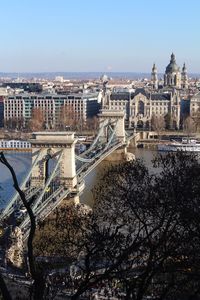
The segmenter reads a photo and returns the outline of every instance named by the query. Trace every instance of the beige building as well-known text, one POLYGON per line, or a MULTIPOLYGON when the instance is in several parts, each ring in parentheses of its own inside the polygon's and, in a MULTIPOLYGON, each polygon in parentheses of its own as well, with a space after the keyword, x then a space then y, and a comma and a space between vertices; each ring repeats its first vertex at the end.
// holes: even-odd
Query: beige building
POLYGON ((190 102, 190 116, 193 117, 200 111, 200 92, 197 93, 193 96, 191 97, 190 102))
POLYGON ((179 93, 175 90, 171 92, 150 92, 143 89, 136 89, 134 93, 112 93, 110 96, 109 107, 110 109, 123 110, 126 114, 126 119, 128 127, 141 128, 151 128, 151 120, 153 115, 165 117, 168 113, 171 119, 171 128, 179 128, 180 124, 180 100, 179 93))
POLYGON ((134 96, 130 103, 130 109, 129 126, 134 127, 149 128, 151 125, 151 120, 153 115, 157 116, 161 116, 165 117, 168 113, 171 118, 171 128, 179 128, 180 122, 180 97, 176 91, 172 92, 160 93, 162 92, 154 93, 149 93, 142 89, 137 89, 134 96))

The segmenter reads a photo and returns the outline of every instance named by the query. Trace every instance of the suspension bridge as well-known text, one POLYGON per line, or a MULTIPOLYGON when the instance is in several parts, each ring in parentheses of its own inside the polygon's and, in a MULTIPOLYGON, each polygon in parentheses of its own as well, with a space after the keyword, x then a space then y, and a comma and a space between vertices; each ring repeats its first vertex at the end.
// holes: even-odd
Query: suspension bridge
MULTIPOLYGON (((43 220, 64 200, 72 194, 79 195, 83 190, 85 186, 84 179, 101 161, 118 150, 125 152, 127 145, 134 135, 128 135, 125 130, 124 119, 124 112, 103 110, 99 115, 99 130, 94 140, 86 151, 79 155, 75 154, 75 145, 77 141, 73 132, 41 132, 33 133, 33 137, 30 141, 32 146, 32 166, 26 177, 21 184, 20 188, 25 192, 26 198, 30 203, 36 218, 37 223, 43 220), (50 172, 49 163, 54 162, 50 172)), ((0 216, 0 220, 7 220, 16 216, 16 211, 22 211, 22 204, 17 192, 10 200, 0 216)), ((19 226, 24 234, 25 239, 27 237, 30 227, 30 221, 26 211, 20 217, 20 222, 19 226)))

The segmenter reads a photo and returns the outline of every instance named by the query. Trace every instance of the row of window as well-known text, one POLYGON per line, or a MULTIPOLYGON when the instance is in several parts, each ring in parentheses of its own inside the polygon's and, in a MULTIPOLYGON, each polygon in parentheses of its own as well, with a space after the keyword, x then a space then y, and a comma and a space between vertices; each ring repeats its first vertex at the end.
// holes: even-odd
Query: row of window
POLYGON ((23 106, 24 104, 20 102, 7 102, 3 104, 5 105, 3 106, 7 106, 9 105, 12 106, 10 105, 14 106, 12 105, 19 106, 23 106))
POLYGON ((23 141, 25 142, 21 141, 0 141, 0 147, 5 148, 31 148, 31 144, 29 142, 23 141))
POLYGON ((12 117, 23 117, 23 114, 22 113, 14 112, 9 112, 11 113, 6 113, 4 116, 6 119, 12 117))
MULTIPOLYGON (((167 106, 170 104, 167 102, 152 102, 151 101, 151 105, 163 106, 167 106)), ((111 105, 119 106, 123 106, 121 105, 125 106, 126 104, 126 103, 114 101, 111 101, 111 105)), ((139 105, 137 103, 131 103, 131 106, 139 105)), ((150 103, 145 104, 148 106, 150 105, 150 103)))

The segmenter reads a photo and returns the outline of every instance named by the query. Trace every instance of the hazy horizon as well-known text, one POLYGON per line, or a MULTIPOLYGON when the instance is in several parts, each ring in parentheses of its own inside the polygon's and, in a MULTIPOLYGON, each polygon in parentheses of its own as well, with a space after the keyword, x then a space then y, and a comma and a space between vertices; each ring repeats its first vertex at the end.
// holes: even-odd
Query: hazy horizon
MULTIPOLYGON (((104 73, 102 72, 86 72, 82 71, 84 72, 0 72, 0 77, 9 77, 13 79, 31 79, 36 78, 51 79, 55 79, 55 76, 63 76, 64 79, 72 79, 70 80, 77 79, 87 80, 90 79, 97 79, 101 77, 104 73)), ((106 72, 105 74, 109 77, 115 79, 141 79, 148 78, 148 80, 151 76, 151 73, 139 72, 106 72)), ((200 77, 200 73, 190 73, 188 74, 189 78, 195 78, 193 79, 200 77)), ((163 78, 164 74, 165 73, 158 73, 158 78, 163 78)))

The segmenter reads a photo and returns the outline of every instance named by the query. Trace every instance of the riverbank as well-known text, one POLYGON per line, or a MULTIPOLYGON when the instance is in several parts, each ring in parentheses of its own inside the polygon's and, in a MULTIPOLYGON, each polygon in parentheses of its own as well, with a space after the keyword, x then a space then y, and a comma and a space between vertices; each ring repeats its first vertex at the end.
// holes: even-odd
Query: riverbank
POLYGON ((0 151, 9 152, 32 152, 32 148, 0 148, 0 151))
MULTIPOLYGON (((0 131, 0 139, 5 139, 7 140, 12 139, 27 140, 31 138, 32 138, 32 136, 33 132, 24 131, 12 130, 8 130, 1 128, 0 131)), ((85 136, 94 136, 96 134, 96 130, 85 130, 80 132, 76 131, 76 135, 85 136)), ((52 131, 56 131, 54 130, 39 130, 41 131, 45 131, 47 132, 52 131)), ((71 130, 74 132, 75 132, 75 130, 71 130)), ((63 131, 62 129, 61 131, 63 131)))

